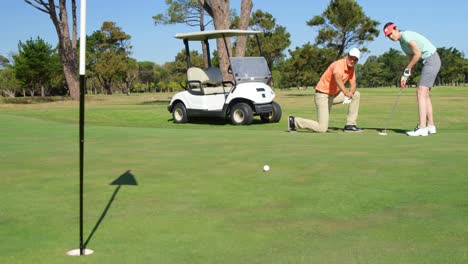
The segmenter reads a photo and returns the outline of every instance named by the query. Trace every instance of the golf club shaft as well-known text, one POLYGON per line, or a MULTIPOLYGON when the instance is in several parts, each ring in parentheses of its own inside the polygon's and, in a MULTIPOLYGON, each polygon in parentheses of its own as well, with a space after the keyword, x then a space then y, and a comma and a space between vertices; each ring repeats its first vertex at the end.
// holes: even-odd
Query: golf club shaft
POLYGON ((384 130, 386 133, 386 129, 387 130, 390 123, 391 119, 393 115, 394 109, 395 111, 396 105, 397 105, 401 94, 402 94, 403 88, 400 88, 400 90, 394 103, 390 114, 388 119, 387 120, 386 125, 384 130))

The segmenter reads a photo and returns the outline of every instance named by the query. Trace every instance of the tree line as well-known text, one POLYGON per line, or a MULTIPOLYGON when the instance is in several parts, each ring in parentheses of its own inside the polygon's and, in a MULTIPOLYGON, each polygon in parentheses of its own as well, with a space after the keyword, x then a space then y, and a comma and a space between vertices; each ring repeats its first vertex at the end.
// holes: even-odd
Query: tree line
MULTIPOLYGON (((378 22, 366 16, 361 6, 351 0, 333 0, 322 14, 312 17, 306 24, 318 30, 318 34, 314 41, 292 49, 287 49, 290 45, 290 35, 285 27, 277 24, 275 18, 269 13, 258 9, 252 13, 252 0, 243 0, 241 8, 241 15, 237 16, 235 9, 229 11, 228 22, 223 22, 223 27, 235 29, 247 28, 264 32, 260 37, 264 55, 272 72, 273 86, 277 88, 306 87, 314 86, 330 63, 344 55, 346 51, 352 47, 358 47, 364 52, 368 52, 364 45, 379 36, 378 22)), ((181 90, 185 79, 185 50, 181 49, 172 62, 167 62, 162 65, 147 61, 138 61, 132 57, 131 35, 127 33, 114 22, 105 20, 100 29, 87 36, 86 69, 88 93, 104 93, 102 94, 145 92, 161 92, 181 90)), ((74 99, 74 94, 67 72, 75 70, 74 78, 76 78, 77 60, 72 66, 64 64, 64 59, 77 58, 79 54, 76 47, 79 40, 69 42, 74 49, 64 49, 62 41, 55 48, 38 37, 18 43, 18 52, 9 59, 0 54, 0 95, 9 97, 24 96, 70 95, 74 99), (74 54, 63 55, 69 51, 74 54)), ((371 55, 357 66, 358 84, 362 87, 377 87, 397 85, 402 72, 408 61, 402 52, 391 48, 381 56, 371 55)), ((197 26, 202 30, 216 21, 215 10, 211 5, 220 4, 215 1, 185 0, 166 0, 167 13, 154 15, 153 19, 156 26, 162 26, 166 24, 183 23, 189 26, 197 26)), ((458 85, 467 83, 468 61, 463 53, 453 47, 442 47, 437 49, 441 57, 442 65, 436 85, 458 85)), ((253 39, 233 40, 230 53, 239 56, 258 54, 253 39)), ((204 68, 207 64, 206 48, 202 47, 201 52, 192 51, 192 65, 204 68)), ((227 69, 223 64, 224 51, 219 46, 213 53, 212 65, 227 69)), ((50 5, 46 5, 49 9, 39 6, 33 6, 44 12, 51 12, 50 5)), ((409 80, 413 83, 417 83, 419 77, 417 73, 409 80)), ((52 21, 63 28, 62 20, 52 21)), ((415 73, 421 72, 416 68, 415 73)))

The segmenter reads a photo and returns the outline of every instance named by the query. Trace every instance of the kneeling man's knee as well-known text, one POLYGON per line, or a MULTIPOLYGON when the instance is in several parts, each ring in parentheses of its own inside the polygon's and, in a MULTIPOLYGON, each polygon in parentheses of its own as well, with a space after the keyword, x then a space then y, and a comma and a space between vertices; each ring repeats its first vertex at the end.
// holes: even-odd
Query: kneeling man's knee
POLYGON ((317 130, 317 132, 322 133, 323 133, 327 132, 328 128, 328 126, 319 126, 317 130))

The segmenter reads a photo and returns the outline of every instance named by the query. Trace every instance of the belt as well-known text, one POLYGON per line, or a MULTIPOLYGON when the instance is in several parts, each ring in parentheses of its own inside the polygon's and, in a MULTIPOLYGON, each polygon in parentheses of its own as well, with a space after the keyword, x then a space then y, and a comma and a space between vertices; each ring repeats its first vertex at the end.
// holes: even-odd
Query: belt
POLYGON ((316 93, 327 94, 328 96, 328 94, 317 89, 315 91, 316 93))
POLYGON ((325 94, 329 96, 335 96, 339 94, 341 92, 339 92, 336 94, 332 95, 321 91, 316 89, 315 92, 318 93, 325 94))

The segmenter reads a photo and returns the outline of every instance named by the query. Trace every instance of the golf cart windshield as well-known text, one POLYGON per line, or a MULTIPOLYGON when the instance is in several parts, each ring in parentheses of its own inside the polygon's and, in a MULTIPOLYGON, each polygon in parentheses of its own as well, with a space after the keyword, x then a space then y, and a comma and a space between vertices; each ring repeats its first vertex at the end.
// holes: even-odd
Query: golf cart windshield
POLYGON ((231 57, 230 62, 233 75, 237 83, 252 82, 260 82, 267 83, 271 76, 267 63, 264 57, 231 57))

